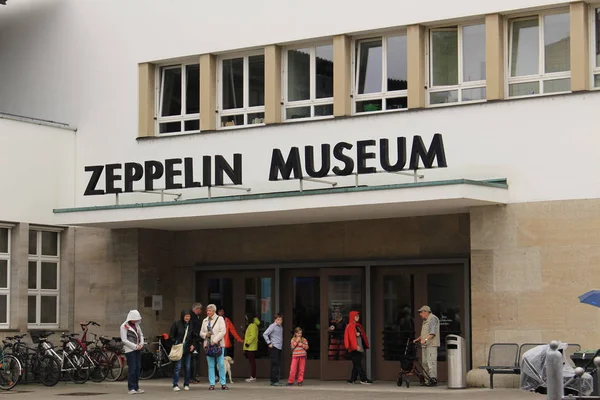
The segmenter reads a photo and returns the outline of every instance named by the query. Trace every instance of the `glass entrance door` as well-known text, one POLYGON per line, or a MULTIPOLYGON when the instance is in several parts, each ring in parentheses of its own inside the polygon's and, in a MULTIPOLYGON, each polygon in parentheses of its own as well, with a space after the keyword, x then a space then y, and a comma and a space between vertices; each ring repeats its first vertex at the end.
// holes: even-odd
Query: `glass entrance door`
MULTIPOLYGON (((464 292, 464 265, 448 265, 450 266, 418 267, 375 267, 374 292, 375 332, 377 336, 374 342, 375 373, 378 380, 396 380, 401 363, 410 352, 412 340, 420 335, 422 323, 418 310, 422 305, 429 305, 434 313, 440 320, 440 347, 438 351, 438 380, 444 382, 447 377, 447 369, 445 345, 445 339, 448 334, 464 335, 465 329, 464 311, 466 307, 464 292)), ((421 357, 421 350, 417 347, 417 356, 421 357)))
POLYGON ((328 380, 345 380, 349 379, 352 366, 344 345, 344 332, 348 322, 348 315, 350 311, 359 311, 363 320, 361 321, 367 329, 364 319, 366 311, 363 269, 357 268, 341 269, 335 268, 321 269, 321 294, 324 306, 321 313, 321 341, 324 345, 321 349, 321 379, 328 380))
MULTIPOLYGON (((196 297, 205 307, 209 304, 214 304, 225 311, 225 316, 230 319, 236 331, 242 339, 244 339, 247 322, 252 323, 252 316, 256 316, 260 320, 259 331, 258 350, 256 354, 257 374, 259 378, 268 378, 270 370, 268 348, 262 335, 266 329, 273 321, 273 316, 276 311, 273 310, 274 272, 268 271, 222 271, 196 272, 196 297)), ((227 353, 234 358, 235 366, 232 370, 234 377, 241 378, 246 378, 250 376, 250 368, 244 354, 244 345, 236 341, 234 336, 230 334, 230 338, 234 345, 227 353)), ((207 370, 205 355, 201 355, 200 369, 202 376, 206 376, 207 370)))

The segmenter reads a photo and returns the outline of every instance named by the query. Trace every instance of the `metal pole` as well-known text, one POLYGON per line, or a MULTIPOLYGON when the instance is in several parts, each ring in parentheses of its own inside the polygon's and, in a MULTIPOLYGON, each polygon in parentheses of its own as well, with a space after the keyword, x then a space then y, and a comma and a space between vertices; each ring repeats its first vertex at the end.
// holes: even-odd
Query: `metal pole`
POLYGON ((116 197, 116 205, 119 205, 119 193, 115 193, 116 197))
POLYGON ((562 367, 563 359, 562 355, 558 350, 558 341, 552 341, 549 346, 550 346, 547 352, 546 361, 547 383, 547 400, 562 400, 564 392, 563 384, 562 367))
POLYGON ((355 186, 358 187, 359 185, 359 175, 357 172, 355 175, 355 186))

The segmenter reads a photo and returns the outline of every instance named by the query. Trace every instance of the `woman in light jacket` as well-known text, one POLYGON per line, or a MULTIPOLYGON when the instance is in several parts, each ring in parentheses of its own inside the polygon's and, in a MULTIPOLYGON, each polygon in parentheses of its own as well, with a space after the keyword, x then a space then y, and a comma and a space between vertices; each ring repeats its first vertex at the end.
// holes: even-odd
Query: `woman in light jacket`
POLYGON ((120 334, 128 365, 128 390, 129 394, 140 394, 145 392, 139 388, 139 379, 141 367, 141 352, 144 342, 144 337, 140 325, 142 318, 140 314, 137 310, 132 310, 128 313, 126 321, 120 326, 120 334))
MULTIPOLYGON (((226 325, 224 319, 216 314, 217 308, 214 304, 209 304, 206 309, 207 316, 203 321, 200 334, 204 341, 204 345, 205 349, 209 344, 219 344, 223 350, 225 345, 224 337, 226 333, 226 325)), ((206 357, 208 365, 209 390, 215 390, 215 360, 218 366, 221 387, 224 391, 229 389, 226 384, 226 373, 224 365, 224 355, 222 350, 220 357, 206 357)))

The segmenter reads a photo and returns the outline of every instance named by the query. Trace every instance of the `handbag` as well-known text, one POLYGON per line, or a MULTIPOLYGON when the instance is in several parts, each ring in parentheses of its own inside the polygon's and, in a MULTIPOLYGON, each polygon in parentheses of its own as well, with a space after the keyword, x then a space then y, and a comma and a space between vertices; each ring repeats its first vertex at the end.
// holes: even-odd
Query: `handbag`
POLYGON ((168 356, 169 360, 174 361, 180 361, 183 356, 183 347, 185 343, 188 331, 189 325, 188 323, 188 326, 185 331, 184 337, 182 343, 173 345, 170 352, 168 356))
MULTIPOLYGON (((205 346, 205 352, 208 357, 219 357, 221 356, 223 351, 222 348, 219 343, 214 343, 216 344, 207 344, 207 346, 205 346)), ((208 325, 208 330, 211 332, 211 336, 213 332, 209 320, 208 325)))

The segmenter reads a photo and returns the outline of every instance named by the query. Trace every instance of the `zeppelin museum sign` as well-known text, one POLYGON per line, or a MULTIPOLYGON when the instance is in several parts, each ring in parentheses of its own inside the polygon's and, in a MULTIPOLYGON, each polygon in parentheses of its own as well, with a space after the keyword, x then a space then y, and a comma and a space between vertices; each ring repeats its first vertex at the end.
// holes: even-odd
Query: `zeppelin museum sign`
MULTIPOLYGON (((381 170, 389 172, 447 167, 445 152, 441 134, 435 134, 429 146, 425 146, 421 136, 415 135, 409 147, 406 137, 397 137, 393 143, 387 139, 378 139, 362 140, 355 143, 340 142, 334 145, 322 143, 319 150, 312 146, 291 147, 286 155, 281 149, 273 148, 269 168, 266 172, 269 181, 300 179, 305 177, 318 178, 329 176, 344 176, 376 173, 379 169, 373 165, 379 164, 381 170), (317 166, 315 154, 318 150, 320 154, 317 166), (391 146, 395 146, 397 151, 391 152, 391 146), (371 159, 370 166, 366 165, 371 159)), ((154 160, 85 166, 85 172, 89 173, 89 178, 84 195, 99 195, 134 192, 134 184, 142 185, 144 191, 163 189, 183 189, 207 186, 241 185, 243 181, 243 165, 242 154, 237 153, 232 155, 232 164, 223 155, 177 158, 172 158, 162 161, 154 160), (225 175, 229 180, 225 184, 225 175)))

